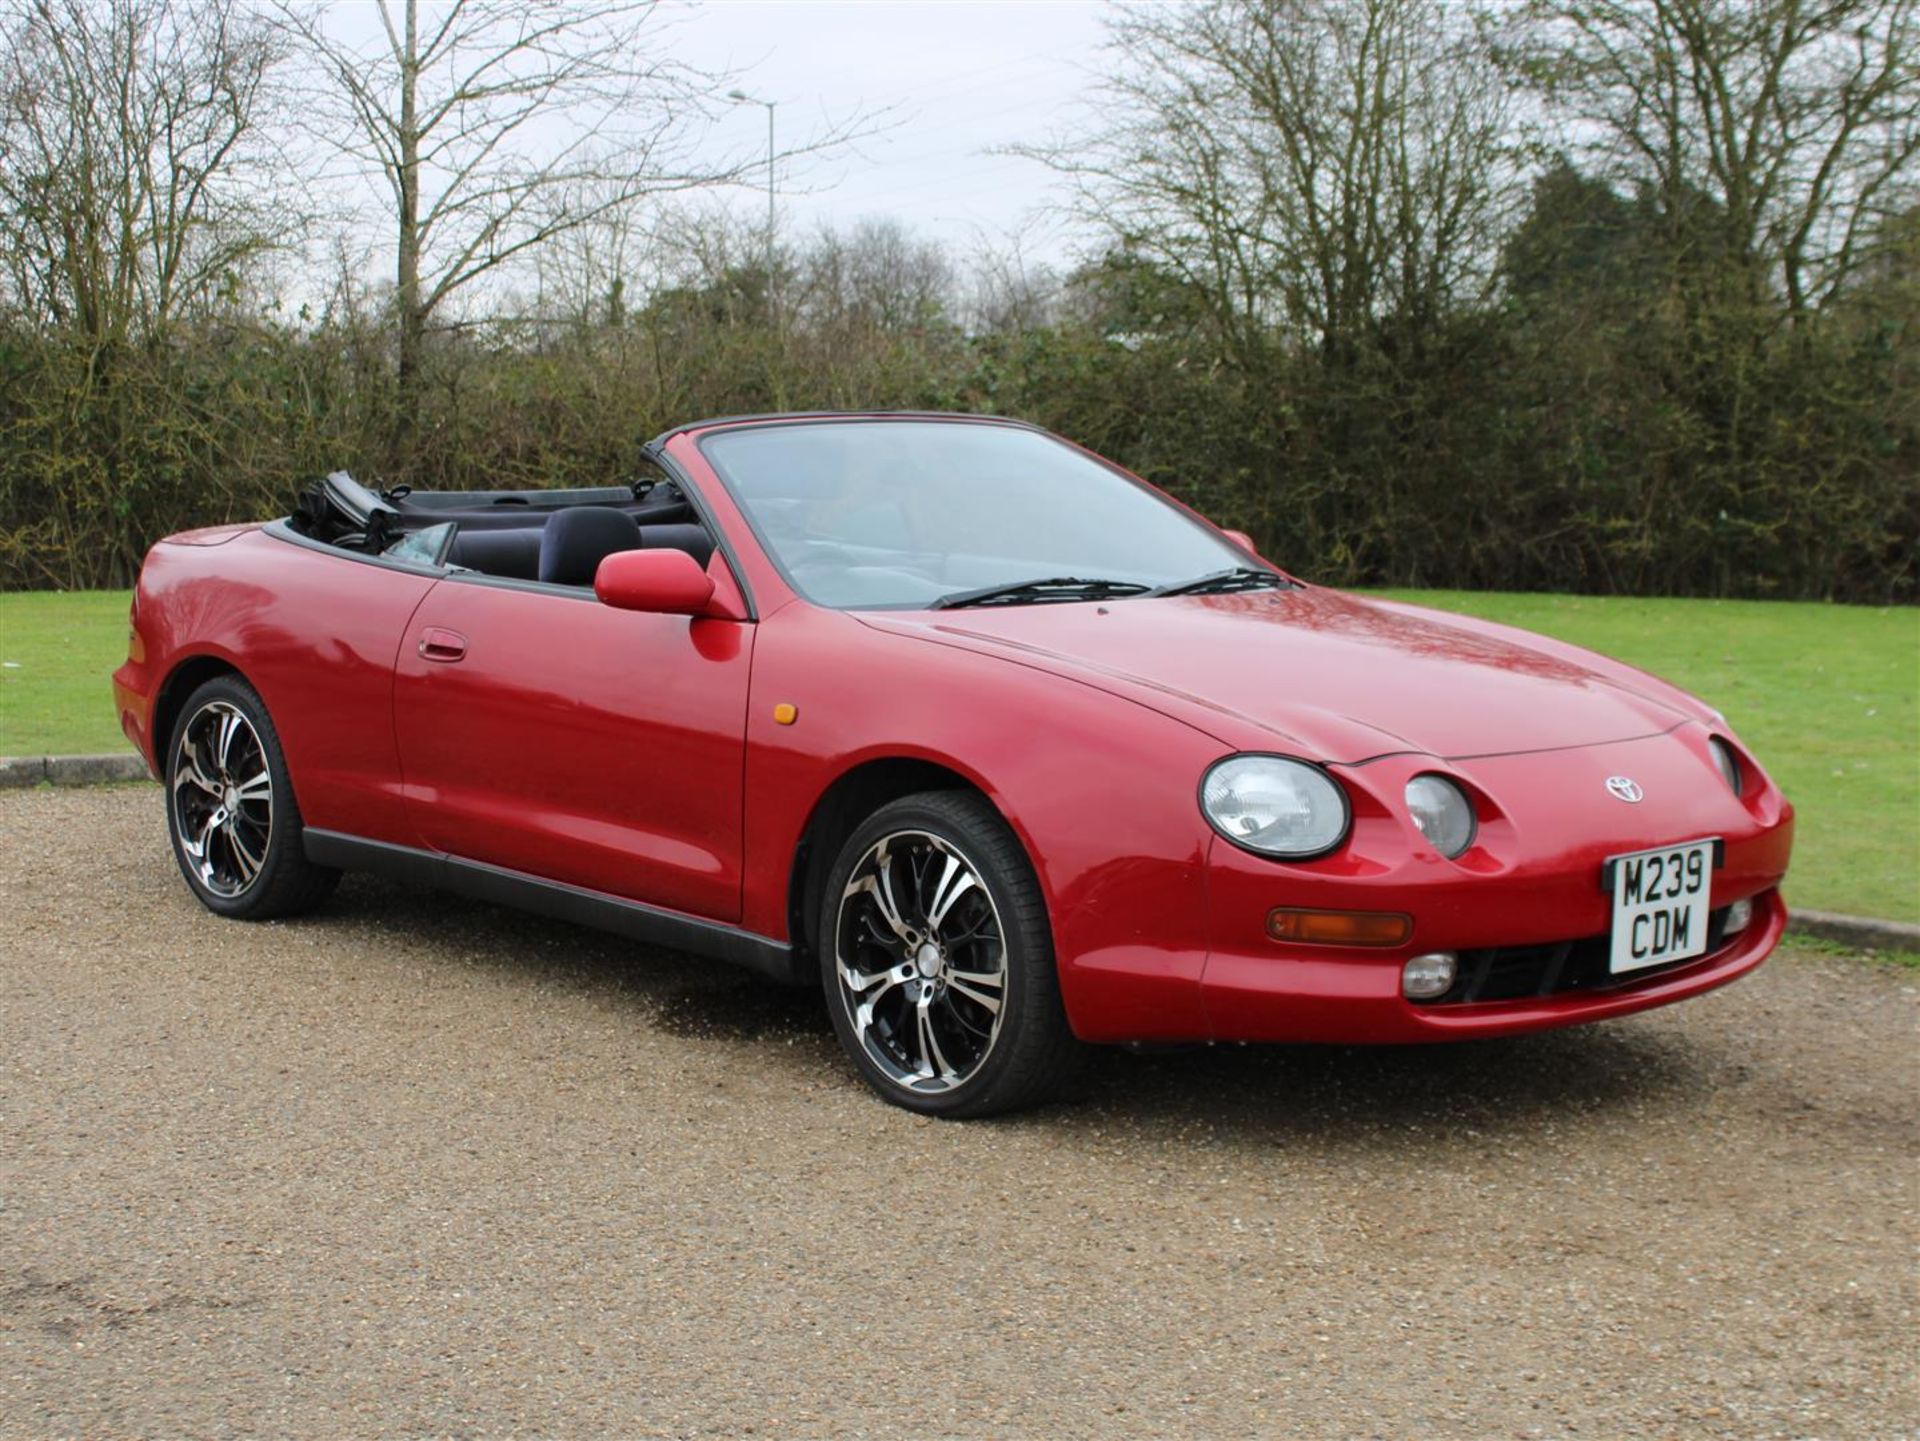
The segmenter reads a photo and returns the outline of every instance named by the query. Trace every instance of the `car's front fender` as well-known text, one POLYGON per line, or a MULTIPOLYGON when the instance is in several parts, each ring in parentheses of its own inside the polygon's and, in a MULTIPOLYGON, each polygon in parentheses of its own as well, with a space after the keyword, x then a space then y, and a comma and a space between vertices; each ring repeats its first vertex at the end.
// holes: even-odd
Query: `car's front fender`
POLYGON ((766 936, 787 936, 791 863, 817 805, 838 779, 863 763, 892 758, 922 761, 952 771, 980 789, 1008 821, 1032 860, 1047 901, 1069 1018, 1077 1034, 1091 1040, 1193 1037, 1204 1025, 1198 986, 1205 953, 1205 855, 1211 832, 1198 811, 1195 789, 1206 766, 1222 752, 1219 741, 1163 714, 1033 666, 875 629, 848 615, 797 603, 765 618, 757 643, 747 722, 745 924, 766 936))

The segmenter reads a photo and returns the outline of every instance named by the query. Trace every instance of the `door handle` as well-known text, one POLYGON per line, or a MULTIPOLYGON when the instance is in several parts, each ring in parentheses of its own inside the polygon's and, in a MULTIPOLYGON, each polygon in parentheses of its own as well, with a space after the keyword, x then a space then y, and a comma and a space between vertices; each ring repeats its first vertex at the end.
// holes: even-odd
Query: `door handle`
POLYGON ((467 642, 464 636, 451 630, 437 627, 429 627, 424 630, 418 643, 418 653, 424 660, 446 663, 457 662, 465 656, 467 642))

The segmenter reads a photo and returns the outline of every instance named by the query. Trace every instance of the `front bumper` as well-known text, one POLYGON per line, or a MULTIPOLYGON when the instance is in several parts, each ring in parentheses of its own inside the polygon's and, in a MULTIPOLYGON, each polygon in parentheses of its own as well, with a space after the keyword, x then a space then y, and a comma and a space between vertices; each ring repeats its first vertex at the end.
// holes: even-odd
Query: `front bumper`
POLYGON ((1214 1040, 1364 1044, 1427 1042, 1514 1034, 1606 1019, 1685 999, 1728 983, 1757 968, 1778 944, 1788 915, 1777 889, 1753 897, 1754 917, 1742 931, 1704 956, 1604 987, 1569 989, 1545 995, 1485 1002, 1415 1003, 1400 995, 1401 965, 1417 948, 1362 954, 1350 952, 1279 958, 1272 955, 1213 955, 1202 986, 1214 1040))
POLYGON ((1704 731, 1563 752, 1485 758, 1451 767, 1411 754, 1356 767, 1347 779, 1356 814, 1350 845, 1322 861, 1283 866, 1216 841, 1208 861, 1209 950, 1200 983, 1208 1033, 1215 1041, 1400 1043, 1510 1034, 1619 1016, 1699 994, 1754 970, 1777 944, 1788 915, 1778 892, 1792 847, 1792 811, 1769 781, 1739 798, 1702 782, 1704 731), (1599 882, 1606 857, 1704 835, 1723 839, 1723 861, 1713 874, 1710 905, 1716 912, 1741 899, 1753 901, 1752 921, 1701 957, 1635 977, 1585 976, 1586 984, 1569 985, 1559 971, 1534 993, 1487 1001, 1411 1002, 1400 995, 1401 967, 1413 955, 1437 951, 1467 953, 1579 943, 1584 954, 1611 925, 1611 901, 1599 882), (1409 836, 1392 802, 1413 774, 1435 768, 1458 777, 1482 797, 1482 837, 1459 861, 1447 861, 1409 836), (1277 943, 1266 936, 1266 916, 1276 906, 1403 912, 1414 917, 1413 936, 1403 945, 1381 949, 1277 943), (1614 773, 1636 777, 1646 788, 1645 804, 1626 805, 1608 798, 1604 781, 1614 773))

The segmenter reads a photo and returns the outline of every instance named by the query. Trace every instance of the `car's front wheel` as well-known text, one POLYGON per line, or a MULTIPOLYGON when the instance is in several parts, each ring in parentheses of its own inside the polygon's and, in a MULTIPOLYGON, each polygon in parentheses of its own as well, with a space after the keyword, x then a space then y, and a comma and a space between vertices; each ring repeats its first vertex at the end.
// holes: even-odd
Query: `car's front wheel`
POLYGON ((169 827, 176 858, 191 889, 208 908, 224 916, 258 921, 298 913, 322 902, 338 881, 339 872, 308 862, 302 848, 302 822, 277 734, 258 694, 236 675, 212 678, 193 692, 182 709, 169 743, 166 772, 169 827))
POLYGON ((818 938, 828 1005, 840 1040, 866 1080, 888 1101, 923 1113, 955 1117, 987 1115, 1033 1105, 1053 1091, 1074 1067, 1082 1051, 1064 1017, 1043 894, 1017 838, 984 798, 961 792, 929 792, 883 806, 848 838, 827 877, 818 938))

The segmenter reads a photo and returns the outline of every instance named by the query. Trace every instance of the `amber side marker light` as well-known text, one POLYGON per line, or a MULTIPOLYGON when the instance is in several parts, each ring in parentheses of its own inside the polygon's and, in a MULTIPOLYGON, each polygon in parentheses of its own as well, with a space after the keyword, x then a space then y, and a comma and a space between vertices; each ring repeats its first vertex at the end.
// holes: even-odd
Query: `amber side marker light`
POLYGON ((1274 940, 1320 944, 1388 947, 1404 944, 1412 935, 1413 919, 1405 914, 1281 908, 1270 911, 1267 921, 1267 933, 1274 940))

